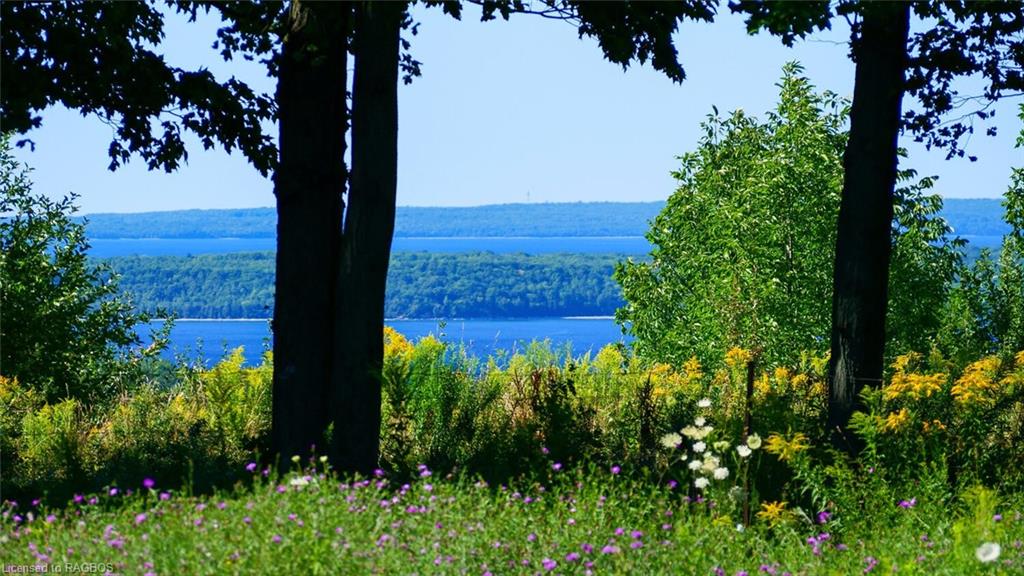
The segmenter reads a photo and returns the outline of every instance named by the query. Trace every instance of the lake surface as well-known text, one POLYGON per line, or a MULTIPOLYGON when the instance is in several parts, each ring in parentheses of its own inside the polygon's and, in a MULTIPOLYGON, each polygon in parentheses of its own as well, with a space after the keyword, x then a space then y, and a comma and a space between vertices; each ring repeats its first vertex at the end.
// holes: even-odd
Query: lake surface
MULTIPOLYGON (((617 237, 396 237, 393 242, 392 251, 422 251, 444 253, 477 252, 544 254, 553 253, 614 253, 632 255, 647 255, 652 247, 643 236, 624 236, 617 237)), ((164 255, 181 256, 205 254, 269 251, 276 250, 275 238, 197 238, 175 239, 150 238, 146 239, 91 239, 90 256, 101 258, 120 256, 141 255, 160 256, 164 255)), ((999 248, 1003 237, 965 235, 971 246, 981 248, 999 248)))
MULTIPOLYGON (((545 318, 540 319, 487 319, 449 320, 442 327, 438 320, 390 320, 385 323, 412 340, 431 334, 442 338, 445 342, 465 345, 470 354, 483 358, 493 355, 500 351, 522 350, 530 341, 549 339, 553 348, 561 348, 570 343, 573 355, 578 355, 590 351, 595 352, 605 345, 626 340, 612 318, 545 318)), ((177 320, 172 331, 170 348, 164 352, 164 358, 173 359, 177 356, 193 361, 202 358, 208 365, 226 352, 239 346, 244 346, 248 365, 258 363, 263 350, 268 349, 272 343, 269 323, 265 320, 177 320)), ((140 333, 148 332, 143 328, 140 333)))
MULTIPOLYGON (((618 237, 450 237, 446 238, 396 237, 393 242, 392 251, 422 251, 446 253, 490 251, 497 253, 523 253, 534 254, 557 253, 598 253, 647 254, 651 248, 645 237, 637 236, 618 237)), ((166 255, 181 256, 202 254, 271 251, 276 249, 274 238, 196 238, 174 239, 152 238, 148 239, 91 239, 89 255, 98 258, 135 255, 161 256, 166 255)))

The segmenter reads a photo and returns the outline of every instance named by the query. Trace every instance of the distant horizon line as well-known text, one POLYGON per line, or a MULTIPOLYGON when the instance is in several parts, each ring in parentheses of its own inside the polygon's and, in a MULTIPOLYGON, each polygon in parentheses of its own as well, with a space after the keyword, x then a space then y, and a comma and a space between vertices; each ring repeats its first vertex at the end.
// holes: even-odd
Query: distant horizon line
MULTIPOLYGON (((629 201, 588 200, 568 201, 520 202, 510 202, 486 204, 462 205, 399 205, 395 208, 450 209, 462 209, 519 206, 545 206, 591 204, 612 205, 663 204, 668 201, 667 200, 629 201)), ((79 216, 132 215, 180 212, 208 212, 238 210, 254 210, 267 209, 276 210, 276 206, 238 206, 236 207, 208 208, 184 208, 118 212, 108 211, 83 213, 79 216)), ((949 197, 938 194, 946 201, 984 201, 988 200, 999 201, 1004 199, 1005 195, 993 197, 949 197)))

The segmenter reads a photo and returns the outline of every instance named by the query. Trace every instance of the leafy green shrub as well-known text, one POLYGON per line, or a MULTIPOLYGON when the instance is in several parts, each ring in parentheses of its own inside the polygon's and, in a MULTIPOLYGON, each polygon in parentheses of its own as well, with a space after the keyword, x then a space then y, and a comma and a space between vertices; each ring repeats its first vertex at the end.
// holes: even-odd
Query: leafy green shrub
POLYGON ((77 401, 69 399, 54 405, 46 404, 38 410, 28 414, 22 419, 21 434, 17 442, 18 447, 19 473, 30 482, 45 480, 49 482, 80 482, 83 478, 83 468, 81 448, 89 429, 83 425, 83 415, 81 407, 77 401))
MULTIPOLYGON (((694 355, 706 364, 721 361, 723 351, 736 347, 759 351, 765 361, 782 364, 795 363, 802 351, 825 349, 831 318, 832 268, 843 175, 842 156, 847 136, 843 129, 848 110, 834 93, 816 94, 797 64, 784 67, 778 108, 762 123, 738 110, 725 119, 716 112, 705 121, 698 150, 681 157, 682 168, 674 174, 680 186, 651 224, 647 237, 653 247, 650 262, 626 261, 616 268, 615 276, 622 286, 627 305, 616 312, 616 319, 628 328, 638 355, 680 367, 694 355)), ((948 242, 949 227, 937 216, 942 199, 924 195, 933 182, 927 178, 897 191, 890 286, 889 351, 894 353, 927 346, 938 327, 943 302, 960 257, 957 242, 948 242)), ((915 177, 912 171, 902 171, 901 181, 915 177)))
POLYGON ((201 388, 195 395, 204 398, 211 428, 222 437, 225 444, 239 447, 246 451, 264 447, 261 442, 270 433, 271 387, 273 370, 272 353, 268 351, 264 353, 262 362, 257 367, 245 368, 244 348, 239 347, 232 351, 211 369, 199 373, 198 382, 201 388))
POLYGON ((22 420, 42 407, 43 400, 40 394, 36 391, 21 385, 16 378, 10 378, 0 375, 0 459, 8 475, 20 465, 20 459, 18 447, 18 441, 21 436, 22 420))
POLYGON ((1006 221, 1011 225, 1011 232, 1004 237, 997 259, 986 249, 982 250, 978 259, 960 270, 959 281, 944 304, 945 312, 936 345, 960 367, 982 355, 997 353, 1007 355, 1024 348, 1024 169, 1014 169, 1003 203, 1006 221))
POLYGON ((73 399, 46 405, 40 392, 21 386, 17 380, 0 377, 0 422, 3 426, 2 444, 5 474, 1 477, 5 493, 62 494, 109 485, 135 485, 146 477, 157 479, 165 485, 185 484, 200 488, 222 485, 236 477, 242 464, 266 447, 270 414, 269 394, 272 366, 269 352, 258 367, 243 368, 242 350, 238 348, 209 370, 180 369, 181 382, 169 388, 140 384, 108 401, 87 406, 73 399))
MULTIPOLYGON (((17 377, 22 384, 39 390, 50 403, 63 398, 97 399, 115 392, 117 383, 127 381, 125 370, 131 366, 121 361, 126 346, 140 343, 133 327, 148 318, 134 313, 130 302, 118 294, 117 279, 108 269, 89 264, 84 226, 73 221, 75 195, 56 201, 32 193, 28 169, 20 165, 11 154, 8 136, 0 139, 0 303, 3 321, 0 325, 0 365, 6 376, 17 377)), ((151 356, 157 351, 151 348, 146 353, 151 356)))

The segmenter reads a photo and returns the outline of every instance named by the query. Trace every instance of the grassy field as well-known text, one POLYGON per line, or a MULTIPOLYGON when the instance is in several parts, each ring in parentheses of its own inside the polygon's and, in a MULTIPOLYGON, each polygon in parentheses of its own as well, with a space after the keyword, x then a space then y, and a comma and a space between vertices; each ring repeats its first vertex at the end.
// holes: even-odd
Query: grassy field
POLYGON ((156 485, 108 489, 102 494, 77 496, 65 507, 52 510, 34 502, 4 503, 0 551, 6 570, 90 570, 119 574, 555 574, 847 574, 874 573, 925 574, 1024 574, 1024 521, 1020 501, 1001 503, 993 491, 975 491, 958 501, 937 501, 909 496, 882 509, 851 511, 803 510, 779 503, 765 503, 752 512, 749 526, 720 512, 722 501, 698 496, 684 485, 629 476, 626 470, 586 468, 569 471, 553 460, 547 472, 508 486, 438 477, 422 466, 416 479, 407 483, 392 482, 386 475, 354 481, 340 480, 317 461, 283 476, 248 465, 253 480, 222 493, 198 497, 164 491, 156 485))

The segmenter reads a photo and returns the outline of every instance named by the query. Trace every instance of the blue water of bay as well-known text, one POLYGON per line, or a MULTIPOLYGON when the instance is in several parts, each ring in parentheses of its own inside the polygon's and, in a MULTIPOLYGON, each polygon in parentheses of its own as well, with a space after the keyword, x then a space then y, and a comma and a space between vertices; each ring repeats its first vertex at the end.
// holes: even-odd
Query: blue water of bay
MULTIPOLYGON (((450 320, 442 324, 437 320, 390 320, 385 323, 414 341, 431 334, 448 343, 464 345, 469 354, 482 358, 498 354, 502 351, 521 351, 532 341, 550 340, 552 350, 563 350, 569 344, 573 355, 578 355, 591 351, 595 353, 606 344, 628 341, 612 318, 595 318, 487 319, 450 320)), ((171 332, 169 348, 163 354, 169 361, 178 358, 191 362, 201 360, 208 366, 229 351, 241 345, 245 348, 246 364, 257 364, 263 351, 272 345, 269 322, 264 320, 177 320, 171 332)))
MULTIPOLYGON (((645 254, 650 251, 650 245, 644 237, 638 236, 616 237, 451 237, 439 238, 396 237, 393 242, 392 251, 422 251, 448 253, 488 251, 498 253, 522 253, 533 254, 556 253, 602 253, 645 254)), ((202 254, 265 251, 275 250, 275 238, 192 238, 104 239, 90 239, 91 248, 88 255, 99 258, 135 255, 161 256, 166 255, 181 256, 202 254)))

